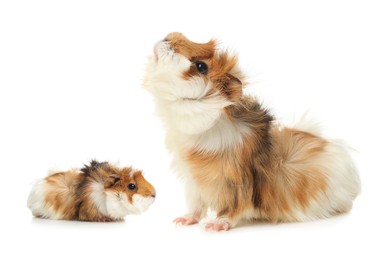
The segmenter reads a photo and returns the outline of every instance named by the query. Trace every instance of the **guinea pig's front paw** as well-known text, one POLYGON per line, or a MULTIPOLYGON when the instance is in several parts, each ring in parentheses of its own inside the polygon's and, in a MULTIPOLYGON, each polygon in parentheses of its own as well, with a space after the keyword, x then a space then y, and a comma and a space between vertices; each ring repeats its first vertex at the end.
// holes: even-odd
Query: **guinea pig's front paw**
POLYGON ((185 225, 183 226, 191 225, 199 223, 199 217, 198 217, 194 215, 185 215, 187 216, 179 217, 173 220, 173 222, 177 225, 185 225))
POLYGON ((228 231, 232 226, 232 224, 228 221, 224 219, 215 219, 217 220, 210 221, 205 223, 205 230, 208 231, 217 231, 215 232, 224 231, 228 231))

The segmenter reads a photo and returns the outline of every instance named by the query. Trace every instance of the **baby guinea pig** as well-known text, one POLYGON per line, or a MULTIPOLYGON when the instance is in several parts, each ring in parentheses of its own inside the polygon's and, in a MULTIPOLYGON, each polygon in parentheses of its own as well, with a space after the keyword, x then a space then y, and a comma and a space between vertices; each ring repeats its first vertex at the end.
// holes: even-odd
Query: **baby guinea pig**
POLYGON ((154 188, 143 176, 141 171, 135 170, 130 167, 119 168, 107 162, 100 162, 92 160, 89 165, 84 165, 85 167, 80 170, 74 169, 64 172, 56 172, 37 182, 34 186, 28 198, 28 207, 36 217, 52 219, 73 220, 104 222, 122 220, 127 214, 138 214, 144 212, 154 202, 156 193, 154 188))

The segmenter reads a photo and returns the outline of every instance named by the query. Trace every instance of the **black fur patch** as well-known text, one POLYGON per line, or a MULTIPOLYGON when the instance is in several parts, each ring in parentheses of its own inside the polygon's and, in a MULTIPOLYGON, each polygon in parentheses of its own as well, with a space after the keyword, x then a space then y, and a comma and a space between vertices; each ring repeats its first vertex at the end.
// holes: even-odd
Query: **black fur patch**
POLYGON ((99 168, 103 168, 108 166, 108 162, 104 161, 105 162, 99 162, 95 160, 91 160, 89 165, 84 164, 84 166, 81 170, 83 173, 88 175, 89 174, 93 171, 99 168))

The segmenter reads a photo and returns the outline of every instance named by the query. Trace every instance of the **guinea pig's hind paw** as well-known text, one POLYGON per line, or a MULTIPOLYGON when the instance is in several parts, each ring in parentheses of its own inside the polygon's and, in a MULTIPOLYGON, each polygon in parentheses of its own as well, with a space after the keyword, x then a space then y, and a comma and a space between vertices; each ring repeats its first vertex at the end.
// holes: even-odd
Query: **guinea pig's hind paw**
POLYGON ((112 219, 107 217, 101 217, 103 218, 99 218, 98 217, 97 222, 112 222, 112 219))
POLYGON ((214 221, 212 221, 205 224, 205 230, 208 231, 218 231, 216 232, 223 231, 228 231, 231 227, 230 223, 226 222, 227 221, 216 220, 214 221))
POLYGON ((193 217, 179 217, 173 220, 173 222, 177 225, 184 225, 184 226, 196 224, 200 221, 197 218, 193 217))

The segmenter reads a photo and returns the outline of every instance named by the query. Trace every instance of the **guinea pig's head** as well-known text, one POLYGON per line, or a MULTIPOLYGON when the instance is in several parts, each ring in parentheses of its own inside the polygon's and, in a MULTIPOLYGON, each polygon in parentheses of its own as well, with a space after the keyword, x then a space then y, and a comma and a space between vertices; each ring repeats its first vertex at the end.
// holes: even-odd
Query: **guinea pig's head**
POLYGON ((176 101, 188 104, 188 102, 196 102, 204 104, 213 104, 214 108, 221 109, 232 104, 240 99, 242 95, 242 84, 241 79, 242 75, 237 65, 237 58, 225 51, 219 51, 216 46, 216 40, 211 40, 206 43, 196 43, 189 40, 181 33, 174 32, 169 34, 161 41, 156 44, 154 50, 154 56, 150 58, 144 81, 144 87, 154 95, 156 99, 172 102, 176 101))
POLYGON ((141 171, 135 170, 130 167, 119 168, 109 165, 109 167, 103 170, 106 172, 107 176, 104 183, 104 187, 107 201, 106 202, 107 210, 110 215, 116 218, 122 218, 126 215, 131 214, 139 214, 147 210, 152 203, 154 202, 156 194, 155 189, 144 177, 141 171))

